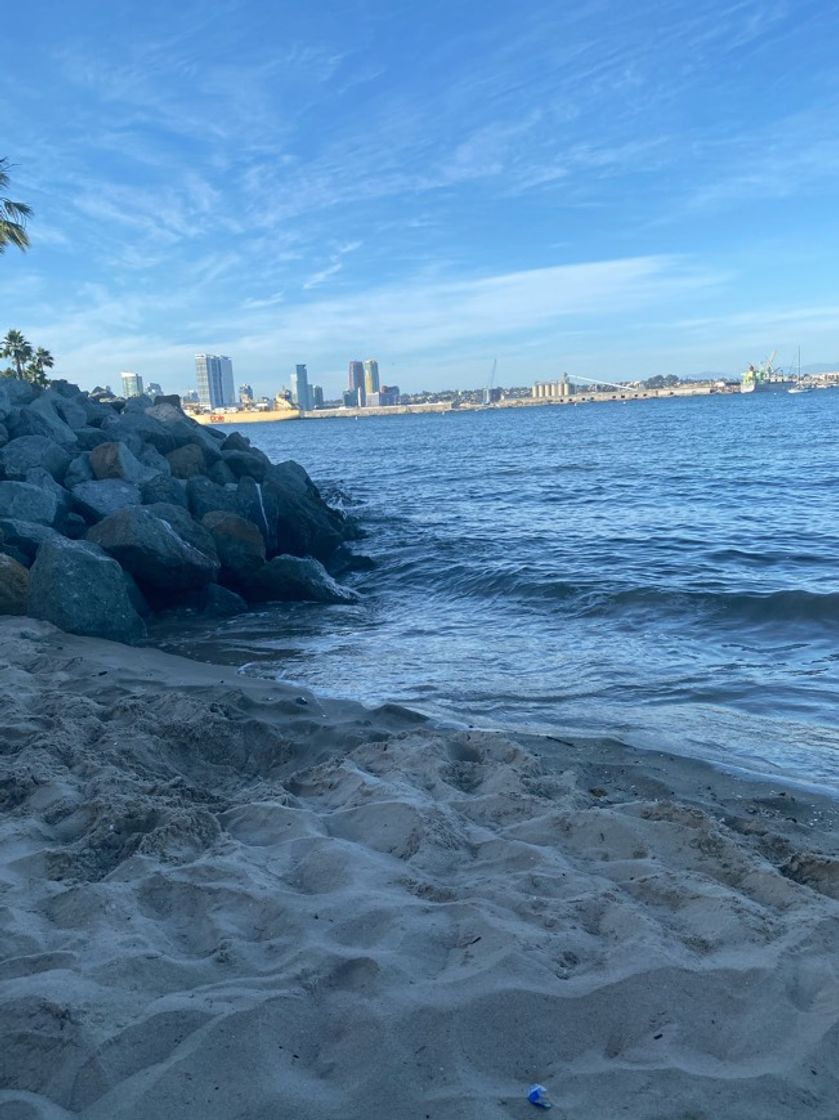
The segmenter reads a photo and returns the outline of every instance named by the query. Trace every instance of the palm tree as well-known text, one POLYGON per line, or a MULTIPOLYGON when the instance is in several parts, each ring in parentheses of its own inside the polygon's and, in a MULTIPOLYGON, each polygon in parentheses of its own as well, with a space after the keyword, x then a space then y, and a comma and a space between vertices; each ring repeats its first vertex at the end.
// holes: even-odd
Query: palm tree
POLYGON ((38 347, 24 371, 25 379, 36 385, 44 387, 48 384, 45 370, 53 368, 54 360, 50 352, 42 347, 38 347))
POLYGON ((14 365, 16 378, 25 379, 24 370, 25 365, 33 358, 33 349, 31 345, 19 330, 11 329, 0 343, 0 357, 6 357, 11 359, 14 365))
MULTIPOLYGON (((0 255, 4 252, 7 244, 12 244, 24 251, 29 245, 29 240, 25 228, 25 224, 32 212, 30 207, 22 203, 12 201, 0 194, 0 255)), ((7 159, 0 157, 0 192, 8 185, 7 159)))

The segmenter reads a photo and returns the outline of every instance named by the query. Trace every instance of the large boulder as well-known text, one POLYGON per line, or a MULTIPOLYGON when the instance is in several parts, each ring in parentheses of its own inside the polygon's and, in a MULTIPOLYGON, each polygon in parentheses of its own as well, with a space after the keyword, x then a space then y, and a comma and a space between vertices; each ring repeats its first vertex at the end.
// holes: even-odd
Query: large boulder
POLYGON ((167 522, 171 527, 185 542, 206 555, 216 563, 219 559, 215 542, 212 534, 206 527, 194 520, 185 508, 176 504, 160 502, 150 504, 145 507, 155 516, 167 522))
POLYGON ((179 606, 196 611, 211 617, 231 617, 242 613, 247 610, 248 605, 245 599, 233 591, 218 584, 208 584, 203 588, 185 594, 179 602, 179 606))
POLYGON ((74 505, 79 512, 89 520, 98 521, 126 507, 141 504, 141 494, 139 488, 134 484, 117 479, 104 479, 80 483, 72 487, 71 494, 74 505))
POLYGON ((123 509, 107 517, 89 531, 87 538, 117 560, 141 585, 167 592, 199 587, 215 579, 219 568, 218 562, 184 541, 167 521, 154 515, 148 508, 136 506, 123 509))
POLYGON ((45 490, 35 484, 17 481, 2 481, 0 485, 0 518, 27 520, 50 526, 54 525, 59 513, 58 503, 55 494, 45 490))
POLYGON ((253 449, 247 450, 222 450, 221 454, 225 464, 236 478, 249 477, 260 483, 264 481, 271 463, 264 454, 253 449))
POLYGON ((145 410, 145 416, 163 425, 179 447, 194 443, 202 447, 208 458, 208 465, 220 458, 220 447, 226 436, 221 433, 216 433, 210 428, 201 425, 186 416, 180 409, 169 403, 158 403, 145 410))
POLYGON ((48 408, 44 414, 31 405, 26 407, 12 407, 5 421, 10 437, 14 439, 25 436, 45 436, 69 449, 77 447, 77 441, 72 429, 59 418, 56 413, 48 408))
POLYGON ((106 442, 94 447, 89 453, 89 462, 96 479, 121 479, 127 482, 136 484, 146 481, 155 476, 158 472, 142 463, 129 449, 125 444, 118 442, 106 442))
POLYGON ((216 484, 204 477, 194 477, 187 482, 186 490, 188 505, 191 513, 197 520, 201 520, 206 513, 218 510, 225 510, 231 512, 239 512, 239 505, 236 490, 231 490, 216 484))
POLYGON ((352 603, 358 601, 358 594, 338 584, 328 573, 320 562, 310 557, 302 558, 284 555, 273 558, 252 577, 244 590, 248 599, 255 601, 309 601, 325 603, 352 603))
POLYGON ((111 415, 103 420, 101 427, 110 440, 126 443, 135 455, 139 453, 144 443, 149 443, 164 455, 178 447, 176 439, 164 424, 143 412, 119 413, 111 409, 111 415))
MULTIPOLYGON (((78 445, 83 451, 89 451, 101 444, 112 441, 108 434, 95 427, 84 427, 76 432, 78 445)), ((112 414, 112 410, 107 409, 108 415, 112 414)))
POLYGON ((87 421, 87 414, 79 397, 57 392, 51 387, 41 394, 33 405, 36 410, 55 416, 74 431, 86 425, 87 421))
POLYGON ((277 530, 280 546, 284 552, 300 556, 310 555, 325 561, 350 534, 345 515, 327 505, 305 470, 293 460, 269 467, 262 493, 275 504, 277 509, 277 530))
POLYGON ((122 571, 119 565, 93 544, 59 538, 42 543, 30 572, 26 613, 35 618, 43 619, 70 633, 99 637, 122 642, 133 642, 145 636, 145 625, 131 603, 122 571))
POLYGON ((214 511, 203 516, 202 523, 212 536, 221 565, 219 581, 237 587, 246 585, 264 565, 266 558, 265 542, 259 528, 252 522, 230 512, 214 511))
POLYGON ((39 395, 40 390, 30 383, 16 378, 1 378, 0 383, 0 408, 8 412, 15 406, 24 406, 32 402, 39 395))
POLYGON ((73 459, 68 467, 63 480, 65 486, 69 491, 75 486, 83 482, 94 481, 95 477, 90 462, 90 457, 89 453, 85 451, 73 459))
MULTIPOLYGON (((73 446, 77 443, 73 424, 66 419, 68 407, 72 410, 78 408, 56 394, 51 394, 47 392, 35 399, 24 411, 33 417, 37 417, 47 427, 43 434, 49 435, 57 442, 67 446, 73 446)), ((86 421, 82 409, 73 414, 74 419, 79 419, 78 413, 81 413, 80 422, 75 426, 82 427, 86 421)))
POLYGON ((207 469, 207 457, 202 447, 194 443, 188 443, 168 453, 165 457, 169 463, 172 475, 176 478, 183 479, 190 479, 204 474, 207 469))
POLYGON ((54 529, 46 525, 20 519, 4 518, 0 520, 0 546, 4 551, 13 550, 27 567, 33 562, 40 546, 46 541, 60 538, 60 534, 54 529))
POLYGON ((186 510, 188 505, 186 485, 170 476, 161 474, 142 484, 140 488, 143 504, 149 505, 161 502, 180 506, 186 510))
POLYGON ((0 553, 0 615, 22 615, 26 613, 26 604, 29 579, 29 572, 26 567, 8 555, 0 553))
POLYGON ((46 436, 31 435, 14 438, 0 450, 0 466, 7 480, 24 480, 28 471, 34 468, 41 467, 48 471, 54 479, 61 482, 71 461, 71 457, 63 446, 46 436))
POLYGON ((137 457, 141 463, 150 468, 157 474, 171 475, 171 467, 166 457, 159 452, 152 444, 144 444, 142 449, 137 457))
POLYGON ((52 476, 48 471, 41 467, 35 467, 27 471, 24 481, 35 486, 44 491, 53 494, 57 503, 56 515, 53 523, 54 527, 64 532, 66 521, 71 509, 71 500, 69 492, 59 483, 52 476))
POLYGON ((10 438, 8 430, 6 426, 0 421, 0 448, 8 443, 10 438))

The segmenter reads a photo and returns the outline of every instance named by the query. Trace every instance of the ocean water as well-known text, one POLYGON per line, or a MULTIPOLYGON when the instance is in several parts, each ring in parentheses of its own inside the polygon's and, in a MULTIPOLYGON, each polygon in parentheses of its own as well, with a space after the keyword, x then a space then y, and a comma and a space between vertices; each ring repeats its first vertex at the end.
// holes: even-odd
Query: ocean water
POLYGON ((212 624, 182 619, 159 628, 154 637, 171 649, 372 703, 394 700, 458 724, 535 729, 557 735, 609 735, 642 748, 662 748, 839 790, 839 390, 798 394, 730 395, 606 404, 248 426, 247 435, 273 459, 297 458, 331 499, 341 502, 359 518, 367 536, 354 547, 376 560, 375 569, 348 577, 363 599, 354 606, 278 605, 212 624))

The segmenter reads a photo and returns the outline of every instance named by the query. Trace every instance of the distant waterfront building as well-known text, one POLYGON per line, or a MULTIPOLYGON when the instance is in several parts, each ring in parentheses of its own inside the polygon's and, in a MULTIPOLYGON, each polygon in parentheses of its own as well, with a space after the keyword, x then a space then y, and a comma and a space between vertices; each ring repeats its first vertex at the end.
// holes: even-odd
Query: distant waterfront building
POLYGON ((162 387, 159 383, 149 383, 146 389, 146 393, 153 398, 157 396, 162 396, 164 395, 162 387))
POLYGON ((363 365, 364 373, 364 390, 366 396, 374 393, 378 393, 380 388, 379 373, 379 369, 377 360, 371 358, 364 361, 363 365))
POLYGON ((252 404, 254 400, 254 393, 251 385, 247 383, 244 383, 239 386, 239 399, 242 404, 252 404))
POLYGON ((208 354, 196 354, 195 359, 198 396, 202 408, 209 410, 236 403, 231 359, 227 356, 208 354))
POLYGON ((351 388, 344 391, 342 395, 343 407, 348 408, 355 408, 361 406, 362 400, 363 389, 359 388, 351 388))
POLYGON ((131 372, 122 372, 120 375, 122 383, 122 395, 126 399, 143 395, 143 380, 141 376, 131 372))
POLYGON ((365 407, 372 408, 379 407, 381 403, 379 392, 366 392, 365 395, 366 398, 365 403, 365 407))
POLYGON ((180 395, 182 403, 193 403, 197 404, 199 401, 197 390, 193 389, 188 389, 183 391, 182 391, 180 395))
POLYGON ((398 386, 382 386, 379 393, 379 401, 382 406, 395 406, 399 404, 400 396, 400 391, 398 386))
POLYGON ((309 390, 307 368, 305 364, 297 364, 295 368, 295 372, 291 374, 291 391, 292 399, 296 406, 303 411, 308 411, 311 407, 310 392, 309 390))
POLYGON ((564 399, 573 395, 576 390, 575 386, 569 381, 567 374, 563 374, 561 380, 546 382, 537 382, 533 385, 532 392, 533 399, 564 399))
POLYGON ((324 407, 324 397, 323 388, 320 386, 311 386, 310 393, 311 407, 314 409, 320 409, 324 407))

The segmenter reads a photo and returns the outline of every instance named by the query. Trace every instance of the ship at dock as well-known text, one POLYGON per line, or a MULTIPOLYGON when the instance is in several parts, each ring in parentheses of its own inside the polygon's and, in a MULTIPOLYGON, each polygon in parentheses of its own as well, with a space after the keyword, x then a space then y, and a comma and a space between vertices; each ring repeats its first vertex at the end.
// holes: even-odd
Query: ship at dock
POLYGON ((765 362, 758 366, 750 364, 742 375, 740 389, 741 393, 764 392, 788 392, 795 384, 794 380, 780 369, 773 366, 774 352, 765 362))

